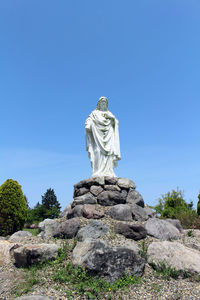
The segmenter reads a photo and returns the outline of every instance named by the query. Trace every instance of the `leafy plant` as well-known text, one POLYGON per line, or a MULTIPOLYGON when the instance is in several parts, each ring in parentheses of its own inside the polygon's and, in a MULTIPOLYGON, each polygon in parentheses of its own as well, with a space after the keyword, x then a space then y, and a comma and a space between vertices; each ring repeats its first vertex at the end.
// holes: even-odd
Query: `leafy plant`
POLYGON ((155 262, 151 263, 151 264, 153 268, 154 269, 155 269, 157 273, 161 274, 165 279, 169 280, 170 278, 171 277, 175 279, 176 279, 180 276, 181 272, 175 268, 168 265, 164 259, 163 261, 158 263, 159 264, 153 263, 155 262))
POLYGON ((0 235, 6 236, 15 232, 22 229, 24 225, 27 215, 27 205, 21 187, 18 183, 18 182, 11 179, 7 179, 0 187, 0 235))
POLYGON ((140 254, 145 260, 146 262, 148 258, 148 247, 147 243, 143 240, 141 244, 140 254))
POLYGON ((187 233, 188 238, 189 237, 193 237, 194 236, 193 231, 194 230, 189 230, 187 233))

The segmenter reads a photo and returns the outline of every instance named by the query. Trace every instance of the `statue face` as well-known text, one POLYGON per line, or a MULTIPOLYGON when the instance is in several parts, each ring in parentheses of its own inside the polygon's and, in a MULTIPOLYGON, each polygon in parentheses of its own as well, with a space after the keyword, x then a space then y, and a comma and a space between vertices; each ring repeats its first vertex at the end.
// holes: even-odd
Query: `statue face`
POLYGON ((106 111, 107 109, 107 102, 105 101, 101 101, 99 105, 99 109, 102 111, 106 111))

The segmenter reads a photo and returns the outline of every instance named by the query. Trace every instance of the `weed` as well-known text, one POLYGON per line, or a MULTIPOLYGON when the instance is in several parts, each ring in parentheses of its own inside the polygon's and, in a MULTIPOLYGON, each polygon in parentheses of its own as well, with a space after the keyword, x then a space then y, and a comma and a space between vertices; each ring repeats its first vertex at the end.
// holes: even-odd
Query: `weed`
POLYGON ((153 268, 157 271, 157 273, 161 274, 165 279, 169 280, 170 278, 171 277, 175 279, 176 279, 180 276, 181 272, 175 269, 175 268, 168 265, 165 260, 161 262, 160 262, 157 264, 153 263, 151 264, 153 268))
POLYGON ((159 293, 161 291, 162 287, 162 286, 155 283, 152 284, 152 288, 155 292, 159 293))
POLYGON ((187 236, 190 237, 194 237, 194 235, 193 230, 189 230, 187 233, 187 236))
POLYGON ((148 258, 148 248, 147 243, 143 240, 141 244, 140 254, 145 260, 146 262, 148 258))

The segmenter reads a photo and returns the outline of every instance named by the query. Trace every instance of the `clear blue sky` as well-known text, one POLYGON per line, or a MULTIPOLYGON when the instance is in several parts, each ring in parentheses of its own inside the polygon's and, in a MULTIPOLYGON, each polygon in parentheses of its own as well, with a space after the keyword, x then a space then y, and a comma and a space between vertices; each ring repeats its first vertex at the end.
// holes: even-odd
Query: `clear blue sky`
POLYGON ((138 191, 142 194, 146 203, 154 205, 160 195, 178 187, 185 191, 185 200, 197 203, 197 196, 200 189, 200 0, 194 0, 100 0, 58 0, 1 0, 0 6, 0 185, 8 178, 16 179, 22 186, 23 191, 27 196, 32 208, 49 187, 53 188, 63 208, 72 200, 73 185, 80 180, 90 177, 91 173, 90 163, 85 148, 84 125, 85 119, 96 106, 99 96, 107 96, 109 100, 109 109, 119 120, 122 159, 115 173, 120 177, 128 177, 136 183, 138 191))

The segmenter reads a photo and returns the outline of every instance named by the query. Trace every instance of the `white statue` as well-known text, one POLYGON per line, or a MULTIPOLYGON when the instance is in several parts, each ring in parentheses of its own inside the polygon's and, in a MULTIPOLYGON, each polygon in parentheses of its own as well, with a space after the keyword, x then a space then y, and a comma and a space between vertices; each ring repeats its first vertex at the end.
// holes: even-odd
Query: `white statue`
POLYGON ((91 161, 92 171, 92 177, 107 176, 116 177, 113 168, 117 166, 117 161, 121 159, 120 154, 119 134, 118 127, 118 121, 112 113, 108 109, 108 101, 106 97, 101 97, 97 104, 97 108, 90 114, 85 123, 86 135, 86 150, 88 151, 89 157, 91 161))

